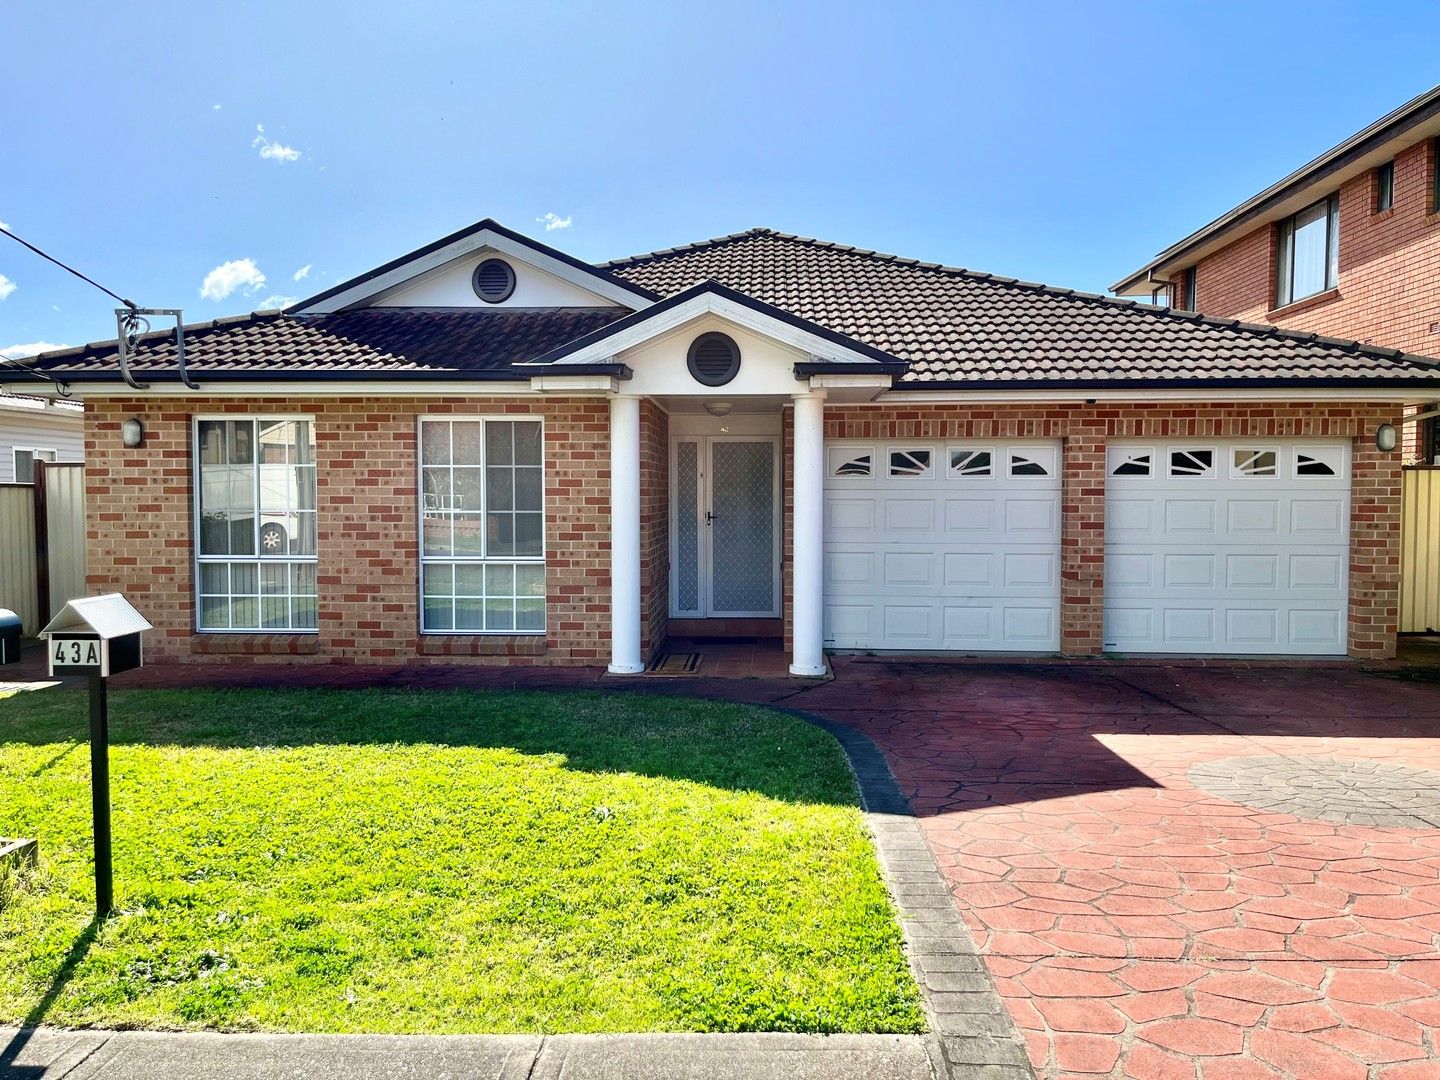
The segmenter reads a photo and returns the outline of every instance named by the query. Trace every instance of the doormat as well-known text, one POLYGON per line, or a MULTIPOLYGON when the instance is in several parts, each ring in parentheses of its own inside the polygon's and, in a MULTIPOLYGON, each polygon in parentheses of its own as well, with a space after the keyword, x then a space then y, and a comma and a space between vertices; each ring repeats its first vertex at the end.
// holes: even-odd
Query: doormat
POLYGON ((664 654, 653 660, 645 674, 649 675, 671 677, 692 676, 698 674, 702 659, 702 654, 697 652, 678 652, 664 654))

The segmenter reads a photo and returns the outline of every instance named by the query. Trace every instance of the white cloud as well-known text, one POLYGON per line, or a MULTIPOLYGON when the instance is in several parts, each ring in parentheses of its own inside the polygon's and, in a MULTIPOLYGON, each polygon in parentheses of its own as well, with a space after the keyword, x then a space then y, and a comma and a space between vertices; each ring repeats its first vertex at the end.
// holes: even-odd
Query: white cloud
POLYGON ((0 301, 5 300, 10 295, 15 292, 18 287, 14 282, 3 274, 0 274, 0 301))
POLYGON ((306 264, 294 272, 291 279, 297 282, 303 280, 309 276, 313 264, 306 264))
POLYGON ((546 231, 563 230, 571 227, 573 220, 573 216, 562 217, 552 212, 547 212, 543 217, 537 218, 537 222, 543 223, 546 231))
POLYGON ((289 306, 297 301, 297 297, 272 294, 259 303, 256 308, 257 311, 278 310, 289 306))
POLYGON ((9 359, 19 359, 45 352, 62 349, 69 348, 68 344, 42 341, 12 345, 0 349, 0 356, 9 359))
POLYGON ((203 299, 218 301, 226 299, 238 290, 242 290, 248 295, 253 295, 265 286, 266 278, 251 258, 226 261, 212 270, 205 277, 199 293, 203 299))
POLYGON ((301 151, 266 137, 263 124, 256 124, 257 133, 252 142, 252 147, 256 147, 262 159, 278 161, 282 163, 294 162, 301 157, 301 151))
POLYGON ((217 103, 212 105, 212 111, 219 111, 222 109, 222 105, 217 103))

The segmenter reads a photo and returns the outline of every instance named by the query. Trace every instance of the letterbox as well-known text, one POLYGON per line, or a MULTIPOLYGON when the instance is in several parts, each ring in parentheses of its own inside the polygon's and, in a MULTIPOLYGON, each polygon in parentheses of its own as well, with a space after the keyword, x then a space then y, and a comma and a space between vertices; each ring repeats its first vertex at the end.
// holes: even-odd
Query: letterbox
POLYGON ((16 613, 8 609, 0 608, 0 664, 14 664, 20 661, 22 630, 22 621, 16 613))
POLYGON ((106 677, 139 667, 143 661, 142 632, 154 627, 119 593, 70 600, 40 633, 45 640, 51 675, 86 675, 106 677))

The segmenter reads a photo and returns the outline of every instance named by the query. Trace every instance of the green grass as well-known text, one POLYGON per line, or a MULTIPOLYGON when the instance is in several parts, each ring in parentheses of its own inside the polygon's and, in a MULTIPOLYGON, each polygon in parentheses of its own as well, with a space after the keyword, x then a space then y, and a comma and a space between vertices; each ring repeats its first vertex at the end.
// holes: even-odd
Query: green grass
POLYGON ((114 692, 110 701, 117 917, 93 927, 86 701, 83 692, 39 691, 0 698, 0 835, 39 837, 40 871, 0 907, 0 1023, 335 1032, 919 1031, 922 1012, 841 749, 831 736, 795 718, 763 709, 697 701, 597 694, 235 690, 114 692))

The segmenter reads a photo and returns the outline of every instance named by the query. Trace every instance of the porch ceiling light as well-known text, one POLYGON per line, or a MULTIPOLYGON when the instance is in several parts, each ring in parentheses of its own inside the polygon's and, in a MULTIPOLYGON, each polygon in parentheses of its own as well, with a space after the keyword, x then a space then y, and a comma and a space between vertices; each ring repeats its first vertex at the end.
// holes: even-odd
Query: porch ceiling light
POLYGON ((716 417, 722 417, 727 415, 733 410, 733 403, 728 401, 707 401, 704 407, 709 414, 716 417))

